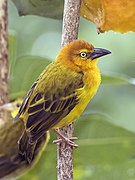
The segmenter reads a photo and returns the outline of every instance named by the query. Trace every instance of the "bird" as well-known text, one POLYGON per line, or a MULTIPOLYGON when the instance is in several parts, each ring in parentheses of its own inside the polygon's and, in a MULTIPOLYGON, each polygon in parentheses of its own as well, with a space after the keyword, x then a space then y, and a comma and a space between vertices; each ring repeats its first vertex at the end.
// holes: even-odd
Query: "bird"
POLYGON ((50 136, 49 137, 49 132, 46 132, 42 138, 38 140, 33 156, 33 159, 31 163, 27 163, 27 162, 22 154, 21 156, 18 151, 18 141, 23 132, 25 128, 24 124, 22 120, 16 121, 18 122, 13 122, 12 118, 14 118, 18 111, 22 101, 22 98, 18 98, 18 99, 13 100, 8 103, 4 104, 0 109, 9 111, 8 118, 5 124, 0 125, 0 180, 6 179, 10 179, 15 178, 24 174, 32 168, 36 163, 40 157, 46 146, 49 140, 50 136))
MULTIPOLYGON (((76 40, 66 45, 66 46, 61 49, 55 61, 46 67, 39 77, 34 83, 28 92, 23 101, 19 111, 14 120, 20 119, 19 118, 23 119, 25 126, 25 130, 19 141, 19 145, 20 153, 25 155, 29 163, 30 163, 33 157, 33 153, 38 139, 42 137, 46 131, 51 129, 64 140, 64 137, 55 130, 71 123, 77 119, 84 110, 89 102, 96 93, 101 81, 101 74, 99 69, 97 66, 98 58, 105 55, 112 53, 106 49, 98 48, 94 48, 94 46, 83 40, 76 40), (28 145, 26 147, 26 136, 28 145)), ((74 145, 69 139, 67 143, 74 145)))
POLYGON ((74 147, 78 146, 72 141, 72 138, 68 139, 58 132, 57 129, 65 126, 75 121, 81 114, 85 109, 88 104, 97 91, 101 82, 101 74, 99 69, 97 65, 98 58, 106 55, 112 53, 108 50, 100 48, 96 48, 91 44, 83 40, 74 40, 63 47, 58 54, 55 60, 45 68, 36 81, 35 81, 26 95, 15 118, 14 117, 15 122, 23 121, 24 127, 23 132, 18 140, 18 155, 23 158, 27 164, 31 164, 34 158, 37 145, 39 141, 46 141, 46 138, 43 138, 49 130, 52 130, 61 140, 74 147))

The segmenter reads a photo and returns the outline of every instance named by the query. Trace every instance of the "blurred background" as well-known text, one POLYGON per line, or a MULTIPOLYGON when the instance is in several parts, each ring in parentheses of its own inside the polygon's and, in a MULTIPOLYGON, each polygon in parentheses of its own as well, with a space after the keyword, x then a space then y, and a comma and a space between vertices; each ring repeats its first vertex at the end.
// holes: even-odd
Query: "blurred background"
MULTIPOLYGON (((74 133, 79 139, 75 142, 80 146, 74 150, 74 180, 87 180, 91 179, 96 180, 135 180, 135 86, 135 33, 130 32, 125 34, 116 33, 110 31, 106 33, 98 35, 95 24, 83 18, 80 19, 79 38, 91 43, 96 47, 101 47, 110 50, 113 54, 101 58, 99 64, 102 74, 102 83, 96 96, 92 100, 83 114, 75 123, 75 131, 74 133)), ((10 99, 13 100, 19 97, 23 97, 29 89, 32 84, 48 63, 54 60, 61 47, 61 39, 62 19, 56 19, 38 16, 35 15, 19 16, 16 8, 12 1, 9 0, 9 59, 10 63, 9 67, 10 99)), ((42 180, 44 179, 55 180, 57 176, 56 168, 57 164, 56 155, 56 145, 52 145, 52 141, 57 138, 51 133, 51 139, 46 149, 37 165, 27 174, 20 178, 20 180, 42 180)))

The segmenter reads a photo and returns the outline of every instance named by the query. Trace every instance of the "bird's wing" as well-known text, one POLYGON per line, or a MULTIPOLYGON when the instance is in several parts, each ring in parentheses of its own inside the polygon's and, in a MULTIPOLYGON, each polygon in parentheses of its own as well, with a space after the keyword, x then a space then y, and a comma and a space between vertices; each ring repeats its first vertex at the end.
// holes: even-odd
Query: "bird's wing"
MULTIPOLYGON (((44 132, 48 130, 54 126, 66 116, 67 116, 74 107, 78 104, 78 100, 76 92, 76 89, 82 88, 84 84, 83 83, 83 74, 81 73, 71 73, 60 70, 61 76, 58 78, 57 74, 53 75, 53 78, 51 74, 51 77, 46 77, 44 85, 44 87, 46 83, 47 85, 44 90, 44 91, 40 92, 36 90, 36 93, 32 92, 35 96, 32 95, 32 98, 27 97, 26 99, 29 98, 29 103, 25 102, 23 108, 21 108, 20 112, 27 111, 26 129, 27 132, 31 141, 31 143, 33 143, 39 139, 44 133, 44 132), (50 80, 48 81, 47 82, 47 78, 50 80), (28 107, 26 107, 27 105, 28 103, 28 107), (26 110, 23 109, 28 109, 26 110)), ((41 84, 43 83, 38 83, 41 84)))
POLYGON ((18 112, 14 118, 15 121, 18 120, 22 113, 23 112, 25 111, 27 106, 28 102, 30 96, 33 91, 34 88, 37 84, 37 80, 36 83, 35 81, 26 95, 22 103, 18 112))
POLYGON ((51 97, 47 100, 44 99, 44 94, 38 94, 33 98, 33 102, 38 95, 40 98, 39 102, 37 101, 31 104, 28 110, 28 114, 29 114, 26 125, 26 129, 30 132, 31 142, 33 142, 40 138, 40 135, 41 137, 43 133, 51 128, 61 120, 67 115, 68 115, 71 110, 75 107, 78 102, 77 95, 74 93, 69 96, 61 97, 62 98, 57 98, 54 96, 51 97))

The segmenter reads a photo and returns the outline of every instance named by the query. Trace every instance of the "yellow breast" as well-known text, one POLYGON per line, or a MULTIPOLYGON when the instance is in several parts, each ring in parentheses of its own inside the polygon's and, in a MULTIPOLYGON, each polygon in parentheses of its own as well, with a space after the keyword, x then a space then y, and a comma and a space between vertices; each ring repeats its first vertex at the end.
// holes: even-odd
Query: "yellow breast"
POLYGON ((84 110, 92 98, 96 93, 101 81, 101 76, 98 68, 97 68, 95 69, 94 69, 85 73, 84 76, 84 87, 76 90, 79 101, 79 102, 70 113, 57 124, 52 128, 56 128, 54 129, 60 128, 69 124, 76 120, 84 110))

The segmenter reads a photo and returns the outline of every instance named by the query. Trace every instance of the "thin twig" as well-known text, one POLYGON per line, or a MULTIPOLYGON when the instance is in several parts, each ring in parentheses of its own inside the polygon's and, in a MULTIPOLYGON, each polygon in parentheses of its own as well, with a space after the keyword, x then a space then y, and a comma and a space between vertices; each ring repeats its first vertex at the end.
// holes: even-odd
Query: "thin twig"
MULTIPOLYGON (((62 46, 63 46, 72 41, 78 38, 78 31, 80 15, 80 10, 81 0, 65 0, 64 11, 63 22, 62 41, 62 46)), ((73 178, 73 148, 65 143, 63 142, 58 145, 57 153, 58 159, 57 163, 58 173, 58 180, 72 180, 73 178)), ((70 139, 72 137, 73 133, 73 124, 70 125, 63 128, 59 129, 59 132, 65 136, 70 139)))
MULTIPOLYGON (((4 105, 3 104, 8 102, 8 51, 7 47, 8 41, 7 22, 8 21, 7 10, 7 0, 1 0, 0 3, 0 105, 4 105)), ((1 110, 0 113, 0 123, 1 123, 3 119, 5 121, 7 118, 7 112, 5 110, 1 110)))

